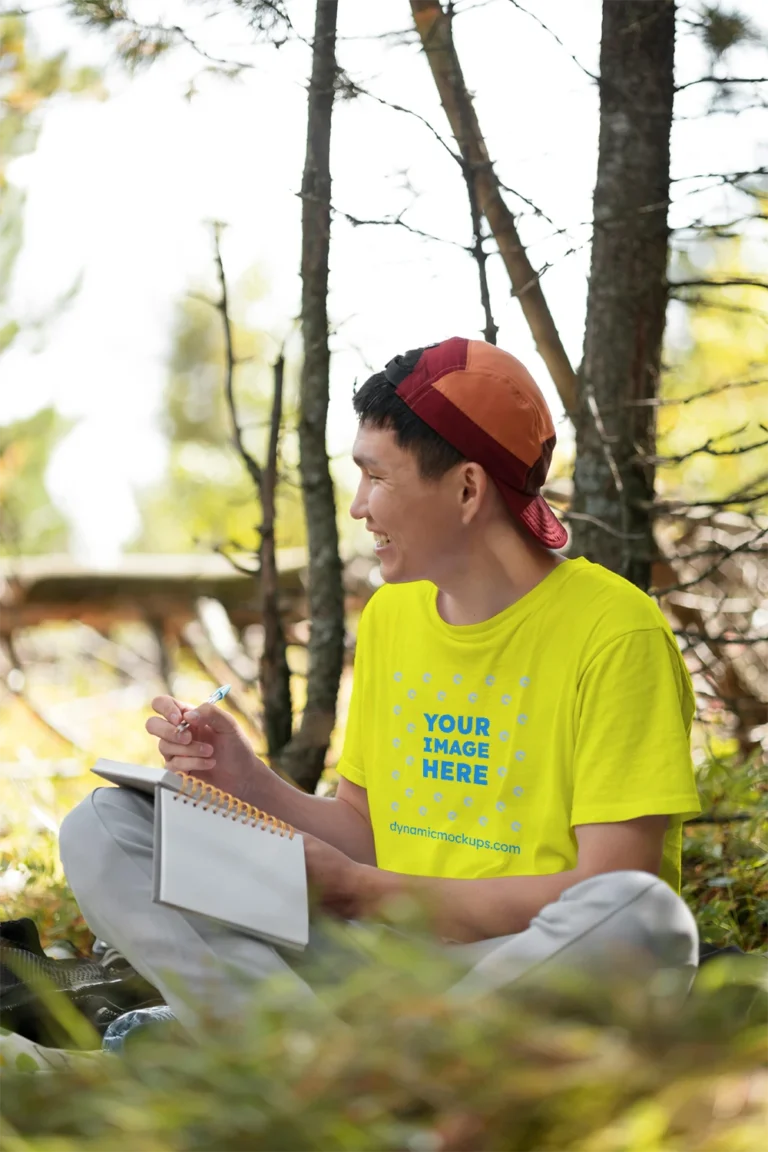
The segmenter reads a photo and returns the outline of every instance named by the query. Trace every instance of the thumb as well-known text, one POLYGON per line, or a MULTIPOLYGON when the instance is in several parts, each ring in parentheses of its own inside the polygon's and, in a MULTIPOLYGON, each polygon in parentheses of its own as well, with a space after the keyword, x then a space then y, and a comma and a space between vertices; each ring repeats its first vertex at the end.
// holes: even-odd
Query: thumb
POLYGON ((235 733, 238 729, 237 721, 229 713, 222 710, 213 704, 204 703, 191 710, 185 712, 183 717, 185 721, 193 723, 199 721, 208 726, 215 732, 221 734, 235 733))

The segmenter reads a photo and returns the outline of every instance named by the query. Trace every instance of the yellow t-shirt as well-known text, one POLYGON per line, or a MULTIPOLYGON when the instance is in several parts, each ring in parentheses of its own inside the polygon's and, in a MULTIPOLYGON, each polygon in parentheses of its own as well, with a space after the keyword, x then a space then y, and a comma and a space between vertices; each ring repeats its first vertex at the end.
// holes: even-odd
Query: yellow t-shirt
POLYGON ((660 876, 680 891, 681 818, 700 811, 688 743, 695 704, 690 678, 671 631, 655 603, 629 582, 584 558, 563 562, 527 595, 490 620, 467 626, 448 626, 437 613, 435 585, 427 582, 383 586, 371 599, 360 621, 350 711, 339 774, 367 789, 378 867, 400 873, 459 878, 558 873, 575 867, 577 859, 576 825, 621 821, 645 815, 670 815, 660 876))

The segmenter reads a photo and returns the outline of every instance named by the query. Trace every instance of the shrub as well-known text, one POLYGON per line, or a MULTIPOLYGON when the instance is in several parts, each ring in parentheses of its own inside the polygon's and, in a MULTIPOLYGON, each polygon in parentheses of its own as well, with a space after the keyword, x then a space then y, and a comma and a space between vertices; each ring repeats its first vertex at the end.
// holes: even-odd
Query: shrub
POLYGON ((122 1056, 106 1055, 94 1065, 64 1074, 9 1075, 5 1078, 6 1145, 10 1152, 220 1152, 404 1149, 420 1150, 579 1150, 583 1152, 753 1152, 763 1147, 764 1125, 766 993, 747 961, 718 962, 703 970, 694 993, 681 1008, 663 980, 646 983, 528 985, 522 990, 462 1004, 439 990, 446 976, 432 954, 365 931, 363 942, 378 959, 325 991, 319 1000, 301 1006, 293 990, 277 983, 234 1022, 203 1022, 195 1033, 137 1034, 122 1056))

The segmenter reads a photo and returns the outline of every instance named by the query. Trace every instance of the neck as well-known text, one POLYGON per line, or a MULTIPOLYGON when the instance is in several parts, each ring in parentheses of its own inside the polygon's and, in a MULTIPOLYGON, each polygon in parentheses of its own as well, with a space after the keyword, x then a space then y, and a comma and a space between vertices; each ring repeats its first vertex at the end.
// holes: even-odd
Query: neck
POLYGON ((470 625, 490 619, 522 598, 565 560, 524 536, 512 526, 472 541, 445 577, 436 581, 439 590, 437 604, 440 615, 445 622, 452 625, 470 625))

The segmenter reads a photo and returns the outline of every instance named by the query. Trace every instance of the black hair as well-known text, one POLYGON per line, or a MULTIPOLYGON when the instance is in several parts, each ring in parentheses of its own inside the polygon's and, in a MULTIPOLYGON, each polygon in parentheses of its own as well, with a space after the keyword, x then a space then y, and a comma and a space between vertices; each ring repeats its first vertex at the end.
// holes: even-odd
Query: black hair
POLYGON ((353 406, 361 425, 379 429, 389 428, 393 431, 397 445, 415 455, 421 476, 425 479, 439 479, 452 468, 466 460, 465 456, 450 444, 419 417, 396 393, 397 384, 410 373, 424 350, 415 349, 390 361, 385 370, 374 374, 353 394, 353 406))

